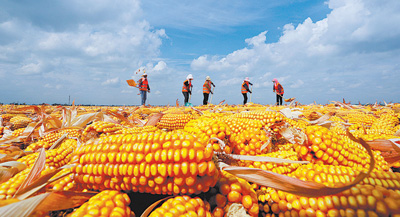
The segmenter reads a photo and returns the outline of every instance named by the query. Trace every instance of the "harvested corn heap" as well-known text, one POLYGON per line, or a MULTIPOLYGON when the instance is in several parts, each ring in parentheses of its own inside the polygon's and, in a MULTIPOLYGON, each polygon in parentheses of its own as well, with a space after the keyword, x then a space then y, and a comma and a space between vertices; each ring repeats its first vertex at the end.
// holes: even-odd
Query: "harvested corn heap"
POLYGON ((213 148, 205 142, 183 131, 173 131, 171 132, 162 132, 134 134, 123 134, 106 136, 101 138, 94 143, 87 144, 81 147, 77 152, 79 162, 73 170, 76 183, 82 183, 85 188, 99 190, 109 189, 122 190, 131 190, 137 192, 143 192, 155 194, 195 194, 207 191, 210 187, 214 186, 218 178, 218 171, 213 161, 213 148))

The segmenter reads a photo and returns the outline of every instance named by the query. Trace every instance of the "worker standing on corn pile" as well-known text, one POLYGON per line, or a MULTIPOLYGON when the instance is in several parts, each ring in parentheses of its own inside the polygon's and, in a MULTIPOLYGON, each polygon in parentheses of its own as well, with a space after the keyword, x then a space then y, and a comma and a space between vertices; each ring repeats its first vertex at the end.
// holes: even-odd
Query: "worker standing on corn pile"
POLYGON ((143 105, 144 107, 147 97, 147 92, 151 93, 150 92, 150 89, 147 78, 147 74, 145 73, 144 73, 141 78, 138 82, 138 84, 141 96, 141 105, 143 105))
POLYGON ((211 89, 211 86, 212 84, 214 88, 215 86, 211 80, 212 79, 208 76, 207 75, 205 83, 203 85, 203 97, 204 95, 203 101, 203 105, 207 105, 208 103, 209 96, 210 92, 212 95, 213 93, 211 89))
POLYGON ((251 95, 252 91, 249 89, 249 85, 253 85, 254 84, 250 83, 250 81, 249 77, 246 77, 244 80, 244 81, 241 86, 241 91, 243 95, 244 99, 243 104, 246 104, 247 102, 247 92, 250 92, 251 95))
POLYGON ((191 91, 193 86, 191 82, 192 82, 193 78, 192 74, 189 74, 186 79, 183 83, 182 94, 183 92, 184 98, 184 102, 185 104, 188 103, 189 99, 189 95, 193 94, 192 93, 191 91))
POLYGON ((282 86, 275 77, 272 81, 274 83, 273 88, 273 92, 276 92, 276 105, 282 105, 282 100, 284 92, 284 90, 282 86))

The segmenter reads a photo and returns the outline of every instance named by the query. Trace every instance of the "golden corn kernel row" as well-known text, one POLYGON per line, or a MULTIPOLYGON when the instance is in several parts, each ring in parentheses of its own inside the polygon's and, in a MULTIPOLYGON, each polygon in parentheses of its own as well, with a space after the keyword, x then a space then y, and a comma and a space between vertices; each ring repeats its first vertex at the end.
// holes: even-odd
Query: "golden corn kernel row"
POLYGON ((176 196, 167 200, 159 207, 154 210, 148 217, 173 217, 177 216, 204 217, 211 217, 210 209, 210 205, 206 202, 204 202, 201 198, 197 197, 192 197, 185 195, 181 196, 176 196))
MULTIPOLYGON (((70 174, 66 176, 54 182, 53 182, 46 186, 46 189, 49 189, 55 191, 62 191, 77 190, 77 186, 75 181, 74 180, 74 175, 72 174, 70 174)), ((52 178, 60 176, 67 173, 71 171, 71 168, 65 168, 63 169, 55 175, 52 178)))
POLYGON ((119 134, 102 137, 94 143, 84 145, 76 152, 79 162, 73 169, 76 178, 75 181, 82 184, 84 188, 91 189, 105 189, 128 190, 158 194, 190 194, 199 193, 207 191, 210 187, 214 186, 218 177, 218 171, 213 161, 213 150, 211 146, 207 146, 207 143, 183 131, 172 131, 170 132, 162 132, 134 134, 119 134))
POLYGON ((308 197, 298 196, 270 188, 259 198, 260 202, 260 211, 263 216, 273 216, 277 215, 282 216, 358 216, 397 216, 400 212, 400 195, 398 191, 391 190, 378 186, 366 185, 358 184, 350 189, 334 195, 319 197, 308 197))
POLYGON ((367 126, 371 126, 377 119, 374 115, 370 114, 367 114, 363 112, 354 112, 349 114, 344 117, 343 118, 349 122, 347 123, 357 123, 361 124, 361 123, 367 126))
POLYGON ((212 193, 213 194, 209 201, 211 206, 212 214, 215 217, 221 217, 225 216, 226 212, 230 205, 234 203, 238 203, 242 204, 246 211, 249 215, 255 217, 259 215, 259 210, 257 196, 255 192, 247 181, 243 179, 239 178, 224 171, 223 170, 216 186, 217 191, 212 193))
POLYGON ((281 113, 274 111, 252 111, 250 112, 245 112, 237 113, 232 116, 235 118, 240 118, 257 120, 261 121, 263 125, 271 125, 277 122, 284 120, 285 118, 281 113))
POLYGON ((161 129, 173 130, 182 129, 183 129, 188 122, 193 119, 194 119, 193 115, 189 114, 167 114, 163 115, 159 122, 158 122, 156 126, 161 129))
POLYGON ((85 203, 77 209, 71 213, 70 217, 77 217, 86 216, 90 217, 103 216, 128 217, 131 216, 131 210, 129 206, 131 201, 127 194, 114 190, 106 190, 101 192, 89 199, 89 201, 85 203))

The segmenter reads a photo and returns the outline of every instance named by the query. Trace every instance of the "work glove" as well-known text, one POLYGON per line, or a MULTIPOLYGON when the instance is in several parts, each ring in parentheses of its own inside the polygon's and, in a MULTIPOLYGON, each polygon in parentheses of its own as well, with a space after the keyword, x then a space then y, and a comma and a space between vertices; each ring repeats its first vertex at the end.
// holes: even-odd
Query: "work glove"
POLYGON ((187 92, 191 95, 192 94, 191 91, 189 91, 187 92))
POLYGON ((210 91, 211 94, 214 94, 212 93, 214 92, 210 91))
POLYGON ((251 93, 252 93, 252 91, 248 91, 251 93))

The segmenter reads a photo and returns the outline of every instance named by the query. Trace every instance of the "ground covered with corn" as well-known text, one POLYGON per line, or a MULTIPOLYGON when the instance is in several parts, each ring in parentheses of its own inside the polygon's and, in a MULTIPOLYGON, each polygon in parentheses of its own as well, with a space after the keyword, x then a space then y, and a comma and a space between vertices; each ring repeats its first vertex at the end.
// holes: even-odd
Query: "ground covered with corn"
POLYGON ((241 105, 213 105, 194 107, 136 106, 110 107, 101 106, 0 105, 0 216, 69 216, 73 217, 118 216, 216 216, 379 216, 400 216, 400 123, 400 104, 370 105, 354 105, 338 102, 325 105, 305 105, 275 106, 253 104, 241 105))

